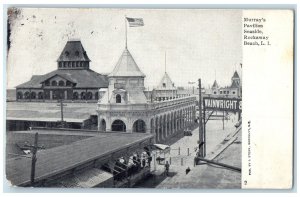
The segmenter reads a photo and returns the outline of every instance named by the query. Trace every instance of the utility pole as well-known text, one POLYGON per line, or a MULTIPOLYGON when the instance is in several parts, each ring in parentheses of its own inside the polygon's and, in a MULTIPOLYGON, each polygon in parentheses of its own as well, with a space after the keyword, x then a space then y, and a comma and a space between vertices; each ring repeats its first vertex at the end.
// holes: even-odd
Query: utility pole
POLYGON ((38 133, 35 133, 34 145, 25 145, 25 147, 29 147, 31 150, 32 155, 31 172, 31 176, 30 178, 31 184, 32 187, 34 183, 35 173, 35 165, 37 160, 36 156, 38 148, 39 149, 44 149, 43 145, 42 147, 38 146, 38 133))
POLYGON ((201 79, 198 79, 199 93, 199 156, 203 158, 204 157, 203 144, 204 146, 203 133, 202 116, 202 106, 201 99, 202 101, 201 92, 201 79))
POLYGON ((60 99, 60 104, 56 106, 60 106, 61 110, 61 125, 63 128, 64 123, 63 112, 63 106, 68 106, 65 104, 63 104, 63 99, 60 99))
POLYGON ((224 110, 223 112, 222 118, 223 126, 223 131, 224 129, 224 110))

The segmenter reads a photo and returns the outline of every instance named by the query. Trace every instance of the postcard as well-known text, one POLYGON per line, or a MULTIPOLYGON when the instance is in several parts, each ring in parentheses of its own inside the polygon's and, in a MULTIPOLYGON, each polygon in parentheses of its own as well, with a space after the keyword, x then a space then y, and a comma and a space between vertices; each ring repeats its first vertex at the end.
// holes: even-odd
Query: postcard
POLYGON ((172 9, 84 8, 38 8, 8 7, 7 11, 6 82, 6 157, 4 162, 7 186, 12 189, 18 187, 51 188, 109 188, 186 189, 291 189, 293 185, 293 134, 294 24, 294 11, 286 9, 172 9))

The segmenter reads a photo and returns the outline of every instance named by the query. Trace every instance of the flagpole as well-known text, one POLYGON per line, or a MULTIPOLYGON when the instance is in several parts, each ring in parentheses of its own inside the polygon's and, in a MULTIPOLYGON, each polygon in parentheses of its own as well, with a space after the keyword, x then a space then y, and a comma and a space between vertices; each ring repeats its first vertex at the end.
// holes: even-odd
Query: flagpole
POLYGON ((127 29, 126 18, 126 14, 125 16, 125 47, 127 50, 127 29))
POLYGON ((165 52, 165 74, 166 72, 166 50, 165 52))

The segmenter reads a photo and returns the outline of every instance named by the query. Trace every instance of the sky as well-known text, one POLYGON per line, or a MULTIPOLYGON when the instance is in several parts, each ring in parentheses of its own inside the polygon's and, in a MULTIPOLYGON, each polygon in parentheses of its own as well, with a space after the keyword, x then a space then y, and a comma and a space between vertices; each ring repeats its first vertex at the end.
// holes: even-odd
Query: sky
POLYGON ((11 25, 10 46, 7 61, 7 88, 12 88, 29 80, 32 75, 42 75, 57 69, 57 60, 67 41, 71 39, 80 39, 91 61, 90 68, 96 72, 108 74, 112 71, 125 47, 125 17, 143 18, 144 27, 128 27, 128 48, 140 69, 146 75, 145 82, 145 88, 157 86, 165 71, 165 52, 166 54, 166 70, 176 86, 182 86, 189 87, 188 82, 194 82, 196 87, 198 78, 201 78, 204 87, 211 86, 216 79, 221 86, 230 85, 232 75, 236 69, 241 76, 240 62, 242 64, 242 10, 227 10, 171 9, 167 10, 159 9, 108 9, 86 8, 82 9, 74 8, 24 8, 10 15, 9 20, 11 25))

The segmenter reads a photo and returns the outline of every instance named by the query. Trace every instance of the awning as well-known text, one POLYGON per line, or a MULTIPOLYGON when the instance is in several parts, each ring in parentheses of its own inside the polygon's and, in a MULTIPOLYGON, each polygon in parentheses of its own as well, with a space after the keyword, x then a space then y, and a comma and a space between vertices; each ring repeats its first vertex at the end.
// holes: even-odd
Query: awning
POLYGON ((151 148, 154 149, 163 151, 171 149, 170 148, 170 146, 162 144, 153 144, 151 148))

